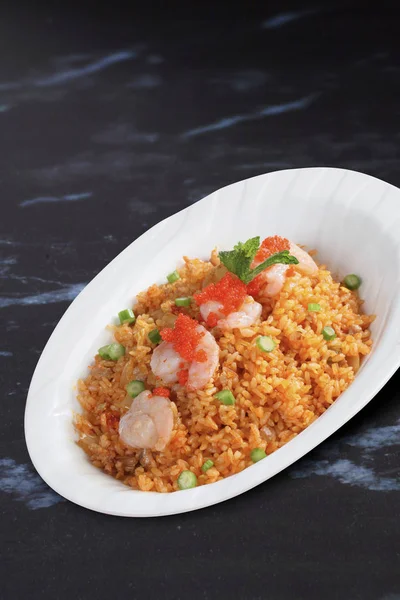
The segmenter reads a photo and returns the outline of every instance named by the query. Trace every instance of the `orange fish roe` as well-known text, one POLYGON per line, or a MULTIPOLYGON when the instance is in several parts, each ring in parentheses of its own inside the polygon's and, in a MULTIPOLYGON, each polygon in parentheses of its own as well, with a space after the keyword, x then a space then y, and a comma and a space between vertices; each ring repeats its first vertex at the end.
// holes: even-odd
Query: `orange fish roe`
POLYGON ((286 272, 286 276, 289 277, 293 276, 295 272, 295 268, 291 265, 292 266, 289 266, 286 272))
POLYGON ((207 354, 205 350, 201 349, 197 351, 195 360, 198 362, 206 362, 207 360, 207 354))
POLYGON ((247 286, 247 292, 250 296, 255 297, 257 297, 260 293, 261 288, 264 282, 263 279, 262 272, 261 274, 255 277, 247 286))
POLYGON ((272 255, 283 251, 290 249, 290 244, 288 240, 279 236, 270 236, 263 240, 259 249, 255 257, 255 262, 260 263, 264 261, 272 255))
MULTIPOLYGON (((270 236, 263 240, 252 264, 252 269, 258 264, 268 259, 271 255, 290 249, 290 244, 288 240, 279 236, 270 236)), ((263 273, 254 278, 247 286, 247 293, 255 298, 259 295, 264 282, 263 273)))
POLYGON ((185 360, 189 362, 195 361, 198 362, 205 362, 207 359, 206 353, 202 350, 196 350, 201 338, 204 336, 204 332, 198 331, 199 323, 187 316, 180 313, 175 322, 174 328, 165 328, 160 331, 161 338, 165 341, 171 343, 175 351, 185 360))
POLYGON ((182 387, 185 386, 188 380, 188 374, 189 374, 187 369, 183 369, 178 372, 178 381, 179 383, 182 387))
POLYGON ((170 390, 168 388, 164 387, 157 387, 159 388, 154 388, 152 394, 154 396, 159 396, 166 397, 168 398, 170 394, 170 390))
MULTIPOLYGON (((193 296, 196 303, 200 305, 210 301, 218 302, 222 305, 220 312, 226 315, 238 310, 243 303, 247 295, 246 285, 238 278, 230 273, 228 273, 217 283, 212 283, 205 287, 202 291, 197 293, 193 296)), ((213 327, 217 324, 218 316, 214 313, 210 313, 207 319, 207 325, 213 327)))
POLYGON ((206 320, 206 324, 211 328, 216 327, 217 324, 219 319, 218 320, 218 315, 215 313, 211 312, 208 316, 206 320))

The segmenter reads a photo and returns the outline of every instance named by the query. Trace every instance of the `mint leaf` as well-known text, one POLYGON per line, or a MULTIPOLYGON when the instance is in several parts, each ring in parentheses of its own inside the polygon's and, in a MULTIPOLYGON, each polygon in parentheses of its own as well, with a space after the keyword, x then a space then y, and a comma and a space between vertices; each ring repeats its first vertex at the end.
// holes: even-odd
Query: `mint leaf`
POLYGON ((248 273, 247 278, 248 280, 244 283, 249 283, 258 275, 264 270, 270 267, 275 264, 298 264, 299 262, 297 258, 289 254, 289 250, 285 250, 278 253, 273 254, 267 259, 248 273))
POLYGON ((252 280, 264 270, 275 264, 298 264, 298 260, 294 256, 290 255, 288 249, 272 255, 265 261, 253 269, 251 269, 251 265, 258 250, 260 245, 260 236, 248 239, 245 243, 238 242, 231 251, 223 251, 219 252, 219 257, 221 261, 230 272, 234 274, 246 284, 250 283, 252 280))
POLYGON ((244 243, 239 242, 234 248, 234 250, 243 252, 252 262, 259 248, 260 244, 260 238, 258 235, 257 237, 251 238, 244 243))
POLYGON ((234 247, 232 251, 221 251, 219 254, 219 258, 229 271, 235 274, 239 278, 244 281, 250 269, 250 266, 258 250, 260 243, 260 239, 258 235, 257 237, 248 240, 244 243, 238 242, 234 247))
POLYGON ((238 261, 238 257, 236 255, 234 251, 220 251, 219 253, 219 257, 221 261, 225 266, 231 273, 236 274, 236 266, 238 261))

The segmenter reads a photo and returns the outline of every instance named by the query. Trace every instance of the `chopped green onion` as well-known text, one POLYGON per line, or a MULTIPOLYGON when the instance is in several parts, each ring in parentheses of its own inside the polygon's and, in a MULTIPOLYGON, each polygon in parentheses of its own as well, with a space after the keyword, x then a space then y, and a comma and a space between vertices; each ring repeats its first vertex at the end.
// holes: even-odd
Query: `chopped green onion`
POLYGON ((184 470, 186 471, 182 471, 177 480, 178 486, 181 490, 184 490, 196 487, 197 483, 197 478, 195 474, 189 470, 184 470))
POLYGON ((325 340, 330 341, 337 337, 336 336, 335 330, 331 327, 329 326, 323 327, 322 334, 325 340))
POLYGON ((124 346, 118 343, 114 343, 101 347, 98 352, 102 359, 116 361, 125 354, 125 350, 124 346))
POLYGON ((191 298, 189 297, 181 297, 175 299, 175 305, 178 306, 186 307, 190 306, 191 302, 191 298))
POLYGON ((351 290, 357 290, 360 286, 362 282, 361 278, 355 274, 350 274, 346 275, 343 281, 344 286, 351 290))
POLYGON ((226 389, 215 394, 215 397, 223 403, 221 404, 228 405, 234 405, 235 403, 235 398, 230 390, 226 389))
POLYGON ((111 360, 116 361, 120 358, 125 355, 125 350, 124 346, 118 343, 113 343, 109 345, 108 353, 111 360))
POLYGON ((139 394, 145 390, 145 386, 143 382, 144 381, 137 380, 133 380, 126 385, 126 390, 129 396, 133 397, 134 398, 139 395, 139 394))
POLYGON ((130 324, 135 322, 136 318, 132 310, 130 309, 121 310, 118 314, 119 319, 121 324, 127 323, 130 324))
POLYGON ((250 455, 251 459, 254 463, 259 461, 265 458, 266 456, 266 454, 264 450, 260 448, 256 448, 252 450, 250 455))
POLYGON ((201 468, 204 474, 205 473, 211 468, 214 466, 214 462, 211 460, 209 459, 205 461, 201 468))
POLYGON ((153 329, 155 330, 150 331, 148 335, 149 340, 154 344, 156 344, 160 343, 162 339, 160 333, 158 329, 153 329))
POLYGON ((308 306, 308 311, 311 312, 317 312, 321 311, 321 307, 320 304, 316 303, 309 303, 308 306))
POLYGON ((167 274, 167 279, 169 283, 173 283, 181 278, 180 277, 179 273, 176 270, 168 275, 167 274))
POLYGON ((102 358, 106 360, 110 360, 109 351, 109 345, 106 345, 98 349, 98 353, 100 356, 102 358))
POLYGON ((256 344, 259 349, 264 352, 270 352, 274 350, 276 346, 276 344, 273 339, 269 336, 259 336, 256 340, 256 344))

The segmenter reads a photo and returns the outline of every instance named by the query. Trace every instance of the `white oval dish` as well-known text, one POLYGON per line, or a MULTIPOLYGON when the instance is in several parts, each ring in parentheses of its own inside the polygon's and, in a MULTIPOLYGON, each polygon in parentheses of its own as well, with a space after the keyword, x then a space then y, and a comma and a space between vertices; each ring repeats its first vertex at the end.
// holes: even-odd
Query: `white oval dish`
POLYGON ((400 365, 400 190, 380 180, 356 172, 332 168, 306 168, 271 173, 236 183, 215 192, 199 202, 156 225, 135 241, 98 274, 69 307, 51 336, 39 360, 29 390, 25 415, 25 435, 32 462, 43 479, 59 494, 83 507, 113 515, 139 517, 168 515, 202 508, 234 497, 265 481, 304 455, 332 434, 370 401, 400 365), (372 327, 374 347, 349 389, 316 421, 293 440, 268 457, 238 474, 216 483, 170 494, 134 491, 92 466, 84 453, 76 444, 72 420, 74 411, 80 411, 74 389, 77 380, 84 375, 98 348, 110 339, 105 328, 121 308, 131 305, 135 294, 155 282, 164 283, 166 273, 173 271, 183 255, 207 258, 214 247, 229 249, 236 243, 257 235, 263 237, 278 234, 318 250, 318 258, 340 277, 353 272, 362 275, 361 295, 365 300, 366 312, 378 315, 372 327))

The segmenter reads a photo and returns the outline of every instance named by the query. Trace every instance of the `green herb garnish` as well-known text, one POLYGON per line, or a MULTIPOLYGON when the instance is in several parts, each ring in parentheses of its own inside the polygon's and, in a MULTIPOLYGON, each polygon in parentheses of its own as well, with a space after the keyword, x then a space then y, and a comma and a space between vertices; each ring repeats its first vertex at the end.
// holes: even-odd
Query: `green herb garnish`
POLYGON ((274 254, 252 270, 250 267, 259 248, 260 244, 260 237, 258 236, 248 240, 244 243, 238 242, 231 251, 223 251, 219 252, 219 258, 226 268, 240 279, 247 285, 257 276, 263 271, 275 264, 298 264, 299 261, 286 250, 274 254))

